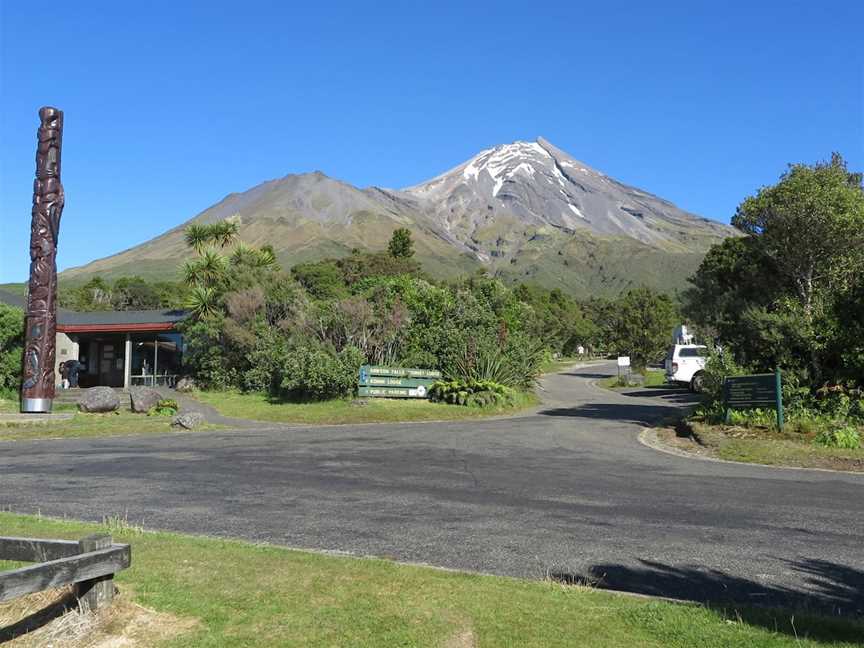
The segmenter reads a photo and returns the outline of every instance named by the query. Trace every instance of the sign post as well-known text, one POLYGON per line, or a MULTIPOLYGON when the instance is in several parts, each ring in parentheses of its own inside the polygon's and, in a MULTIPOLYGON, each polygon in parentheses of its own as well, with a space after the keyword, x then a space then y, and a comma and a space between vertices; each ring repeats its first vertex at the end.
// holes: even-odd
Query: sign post
POLYGON ((725 377, 723 385, 723 390, 725 413, 725 422, 729 422, 732 409, 776 408, 778 429, 782 431, 784 424, 784 413, 782 397, 782 376, 778 367, 773 374, 760 374, 743 376, 725 377))
POLYGON ((775 370, 775 380, 776 402, 777 419, 778 429, 782 432, 784 425, 784 410, 782 394, 782 382, 781 371, 778 366, 775 370))
POLYGON ((626 372, 625 374, 629 379, 630 371, 630 356, 618 356, 617 360, 618 374, 618 380, 620 385, 621 377, 621 373, 622 368, 626 368, 626 372))
POLYGON ((429 390, 435 382, 441 379, 441 372, 436 370, 363 365, 359 370, 358 397, 408 398, 428 398, 429 390))

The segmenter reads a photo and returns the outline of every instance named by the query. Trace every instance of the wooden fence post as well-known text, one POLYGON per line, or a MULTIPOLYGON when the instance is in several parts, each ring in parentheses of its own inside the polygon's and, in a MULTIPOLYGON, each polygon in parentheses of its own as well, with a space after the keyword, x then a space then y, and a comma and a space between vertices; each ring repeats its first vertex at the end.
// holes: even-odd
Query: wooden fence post
MULTIPOLYGON (((113 574, 80 582, 75 584, 75 593, 79 606, 87 610, 96 610, 103 605, 110 605, 114 596, 113 574)), ((107 534, 94 534, 83 538, 79 541, 80 553, 86 553, 112 547, 112 537, 107 534)))

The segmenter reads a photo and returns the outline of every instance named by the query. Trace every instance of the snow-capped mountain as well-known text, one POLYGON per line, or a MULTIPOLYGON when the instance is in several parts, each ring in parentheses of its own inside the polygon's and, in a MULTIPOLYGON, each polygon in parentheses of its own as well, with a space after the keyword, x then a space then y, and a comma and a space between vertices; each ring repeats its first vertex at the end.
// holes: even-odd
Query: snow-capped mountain
POLYGON ((318 172, 292 175, 263 183, 241 193, 233 193, 187 222, 144 244, 62 274, 67 279, 97 274, 167 276, 187 254, 182 231, 190 222, 214 222, 239 213, 242 239, 251 244, 273 244, 284 267, 329 256, 343 256, 355 248, 382 250, 395 227, 409 227, 414 234, 417 256, 431 275, 450 277, 484 268, 509 280, 520 280, 558 287, 575 294, 614 293, 639 282, 661 288, 681 288, 710 245, 734 233, 728 226, 690 214, 647 192, 623 184, 573 158, 541 138, 534 142, 520 141, 483 150, 469 160, 432 180, 404 189, 358 188, 318 172))
POLYGON ((585 231, 605 236, 625 236, 650 245, 665 247, 689 243, 690 234, 726 236, 729 228, 713 221, 692 215, 653 195, 621 183, 577 160, 540 138, 535 142, 519 141, 485 150, 461 165, 427 182, 405 189, 404 193, 414 197, 433 213, 448 230, 466 234, 483 227, 493 218, 511 217, 520 223, 540 226, 547 225, 568 232, 585 231))

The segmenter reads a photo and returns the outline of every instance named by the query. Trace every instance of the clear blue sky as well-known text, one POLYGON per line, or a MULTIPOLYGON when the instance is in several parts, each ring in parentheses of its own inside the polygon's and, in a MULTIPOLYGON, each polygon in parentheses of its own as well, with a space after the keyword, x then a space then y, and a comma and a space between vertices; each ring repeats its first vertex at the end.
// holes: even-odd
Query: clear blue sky
POLYGON ((702 215, 727 222, 739 201, 761 185, 775 181, 788 162, 814 162, 839 150, 856 170, 864 169, 864 2, 557 2, 351 2, 103 2, 41 3, 2 1, 0 106, 0 281, 25 281, 38 106, 49 103, 65 110, 63 179, 67 194, 58 259, 61 270, 124 249, 177 225, 230 193, 285 174, 317 170, 358 185, 406 186, 434 176, 494 144, 542 136, 586 163, 702 215))

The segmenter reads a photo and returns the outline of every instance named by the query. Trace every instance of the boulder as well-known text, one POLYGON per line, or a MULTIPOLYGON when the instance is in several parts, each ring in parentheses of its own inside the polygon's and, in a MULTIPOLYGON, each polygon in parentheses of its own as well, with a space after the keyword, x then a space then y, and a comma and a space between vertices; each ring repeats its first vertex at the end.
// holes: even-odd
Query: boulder
POLYGON ((145 387, 130 387, 131 408, 133 412, 140 413, 146 413, 156 406, 162 398, 161 394, 153 388, 145 387))
POLYGON ((177 415, 178 416, 173 417, 171 424, 174 427, 181 427, 187 429, 192 429, 200 425, 206 421, 202 413, 193 411, 177 415))
POLYGON ((79 411, 91 413, 116 411, 120 405, 120 397, 111 387, 101 386, 86 389, 79 398, 77 403, 79 411))
POLYGON ((194 390, 196 385, 193 379, 188 377, 183 377, 176 382, 175 389, 176 391, 182 393, 186 393, 190 392, 194 390))

